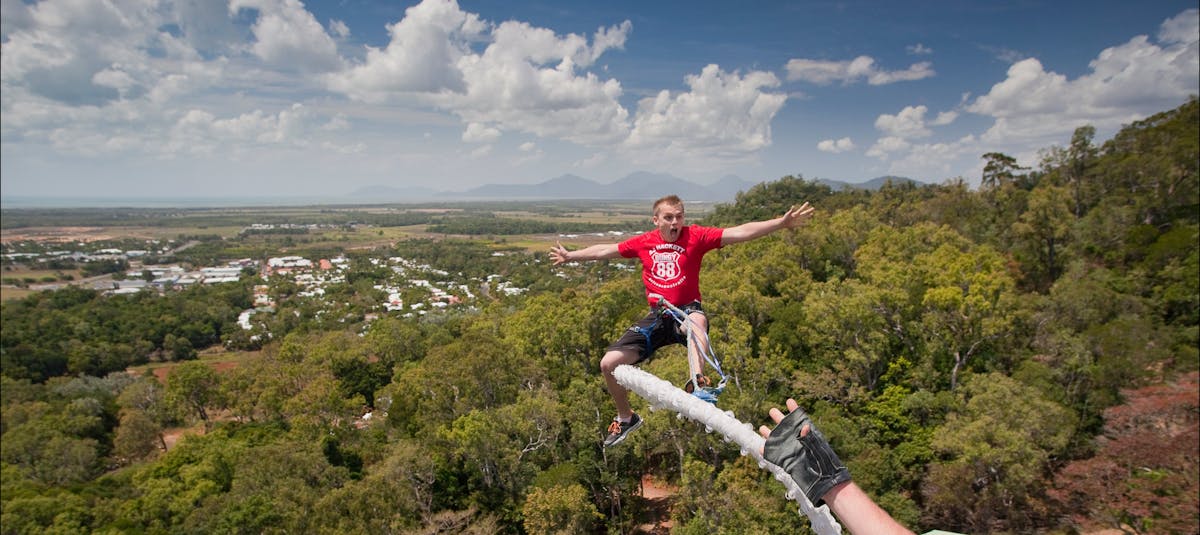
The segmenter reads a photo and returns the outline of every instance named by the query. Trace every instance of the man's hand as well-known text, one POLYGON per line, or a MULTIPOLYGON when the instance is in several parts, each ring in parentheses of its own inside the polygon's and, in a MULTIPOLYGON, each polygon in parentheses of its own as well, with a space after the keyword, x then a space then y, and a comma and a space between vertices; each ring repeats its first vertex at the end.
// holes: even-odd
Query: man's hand
POLYGON ((820 506, 826 493, 838 485, 852 480, 850 473, 808 416, 793 399, 788 399, 786 405, 789 411, 787 416, 774 407, 768 412, 777 425, 773 431, 762 425, 758 432, 767 439, 764 447, 763 458, 779 466, 789 473, 814 506, 820 506))
POLYGON ((561 245, 561 242, 556 242, 555 246, 551 248, 550 256, 554 265, 558 265, 568 261, 569 252, 565 247, 561 245))
POLYGON ((794 229, 806 223, 812 216, 815 210, 807 201, 798 207, 794 205, 782 216, 782 224, 784 228, 794 229))

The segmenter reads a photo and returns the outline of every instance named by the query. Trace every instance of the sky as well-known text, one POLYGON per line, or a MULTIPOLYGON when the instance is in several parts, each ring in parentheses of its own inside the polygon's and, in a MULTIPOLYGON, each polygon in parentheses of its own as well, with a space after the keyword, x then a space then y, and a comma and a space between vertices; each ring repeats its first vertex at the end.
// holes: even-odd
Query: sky
POLYGON ((0 0, 0 196, 135 197, 342 196, 372 185, 462 191, 485 184, 536 184, 568 173, 606 184, 638 171, 669 174, 705 185, 730 174, 756 183, 789 175, 856 183, 891 174, 936 184, 957 178, 978 185, 985 152, 1001 152, 1036 170, 1046 148, 1068 145, 1076 127, 1093 125, 1097 146, 1127 124, 1178 106, 1200 91, 1200 14, 1196 1, 1010 0, 716 2, 712 1, 387 0, 0 0))

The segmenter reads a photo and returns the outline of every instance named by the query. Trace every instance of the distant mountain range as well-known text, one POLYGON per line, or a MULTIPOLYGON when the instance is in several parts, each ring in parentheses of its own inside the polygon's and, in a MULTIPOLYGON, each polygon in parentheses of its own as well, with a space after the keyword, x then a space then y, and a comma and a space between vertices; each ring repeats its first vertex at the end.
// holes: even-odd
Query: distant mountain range
MULTIPOLYGON (((649 200, 675 193, 689 201, 732 202, 739 192, 745 191, 758 184, 733 175, 728 175, 710 184, 703 185, 669 174, 642 172, 634 172, 612 183, 604 184, 572 174, 566 174, 535 184, 489 184, 462 191, 440 191, 425 187, 408 187, 400 188, 383 185, 372 185, 355 190, 348 196, 357 199, 385 202, 496 200, 649 200)), ((911 182, 922 185, 919 181, 904 177, 882 176, 863 183, 852 183, 818 178, 816 182, 826 184, 836 191, 851 189, 877 190, 888 182, 911 182)))

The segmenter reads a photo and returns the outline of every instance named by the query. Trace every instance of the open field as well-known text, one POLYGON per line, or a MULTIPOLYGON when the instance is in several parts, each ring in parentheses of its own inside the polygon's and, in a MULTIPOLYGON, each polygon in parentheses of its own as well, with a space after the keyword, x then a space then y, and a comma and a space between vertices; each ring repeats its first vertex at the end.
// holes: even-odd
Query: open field
MULTIPOLYGON (((218 372, 232 369, 245 362, 257 358, 261 355, 261 351, 229 351, 217 346, 203 350, 199 354, 199 361, 208 365, 218 372)), ((164 383, 172 370, 184 362, 156 362, 129 368, 127 372, 136 375, 143 375, 148 372, 153 374, 158 380, 164 383)))
POLYGON ((4 278, 13 278, 22 279, 31 278, 40 281, 45 278, 53 278, 56 280, 78 280, 83 278, 82 270, 78 269, 56 270, 58 269, 32 269, 20 264, 14 264, 5 268, 1 273, 4 278))
POLYGON ((84 243, 128 239, 158 240, 163 241, 176 239, 182 236, 205 234, 226 237, 236 236, 244 227, 235 225, 215 226, 202 225, 171 227, 152 225, 141 226, 135 225, 123 225, 119 226, 48 226, 26 227, 14 229, 4 229, 0 236, 0 242, 7 243, 26 241, 37 241, 45 243, 84 243))
POLYGON ((35 290, 13 287, 8 285, 0 286, 0 301, 6 301, 12 299, 22 299, 36 292, 35 290))
POLYGON ((4 282, 0 286, 0 301, 23 298, 39 290, 40 286, 46 284, 79 282, 85 278, 80 269, 57 270, 45 269, 31 269, 22 264, 10 264, 6 263, 0 277, 4 282), (12 283, 19 280, 22 288, 12 283))

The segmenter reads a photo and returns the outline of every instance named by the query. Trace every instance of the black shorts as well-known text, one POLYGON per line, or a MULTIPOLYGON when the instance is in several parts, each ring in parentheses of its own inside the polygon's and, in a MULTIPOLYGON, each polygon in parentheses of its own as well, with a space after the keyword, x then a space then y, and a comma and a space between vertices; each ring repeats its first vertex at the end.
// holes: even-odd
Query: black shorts
MULTIPOLYGON (((686 333, 678 321, 665 310, 654 309, 624 332, 620 338, 607 347, 608 351, 629 349, 637 351, 638 357, 637 364, 651 358, 657 349, 673 344, 686 344, 687 340, 686 333)), ((699 300, 678 308, 689 314, 695 312, 704 313, 699 300)))

